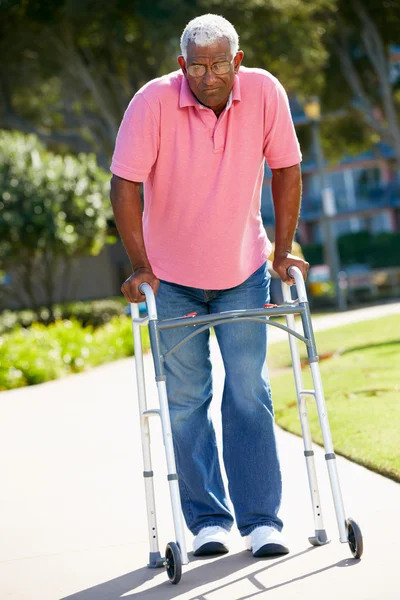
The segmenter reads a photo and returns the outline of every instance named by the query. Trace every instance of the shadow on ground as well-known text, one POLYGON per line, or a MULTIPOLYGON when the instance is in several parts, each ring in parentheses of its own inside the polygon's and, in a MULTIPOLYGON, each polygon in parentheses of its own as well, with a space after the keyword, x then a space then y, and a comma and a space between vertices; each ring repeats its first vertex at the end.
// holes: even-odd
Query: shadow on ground
POLYGON ((262 593, 286 586, 336 567, 349 567, 357 564, 361 561, 354 559, 346 559, 306 573, 300 577, 296 577, 270 587, 264 586, 256 577, 263 572, 316 550, 315 548, 309 548, 301 552, 278 560, 258 559, 260 568, 248 574, 241 575, 240 571, 254 564, 254 560, 248 551, 245 551, 215 560, 205 561, 189 555, 190 563, 201 562, 201 566, 195 567, 183 573, 181 582, 177 585, 173 585, 168 581, 166 573, 161 569, 149 569, 145 567, 109 581, 65 597, 60 600, 119 600, 123 598, 132 598, 132 600, 171 600, 187 593, 193 592, 193 600, 206 600, 205 596, 196 592, 199 587, 209 584, 206 595, 219 591, 223 592, 224 588, 247 580, 255 586, 259 591, 243 596, 238 600, 245 600, 256 597, 262 593), (160 574, 165 576, 164 581, 152 587, 136 592, 134 591, 160 574), (229 582, 219 585, 217 582, 224 579, 229 576, 229 582))

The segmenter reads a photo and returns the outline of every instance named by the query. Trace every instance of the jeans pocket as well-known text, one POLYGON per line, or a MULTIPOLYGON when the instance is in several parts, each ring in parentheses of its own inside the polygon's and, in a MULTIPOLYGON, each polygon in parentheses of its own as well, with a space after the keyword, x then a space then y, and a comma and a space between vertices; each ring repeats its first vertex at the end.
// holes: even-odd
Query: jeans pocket
POLYGON ((237 288, 249 289, 247 288, 265 289, 269 288, 271 276, 269 272, 267 267, 267 263, 265 262, 246 280, 237 288))

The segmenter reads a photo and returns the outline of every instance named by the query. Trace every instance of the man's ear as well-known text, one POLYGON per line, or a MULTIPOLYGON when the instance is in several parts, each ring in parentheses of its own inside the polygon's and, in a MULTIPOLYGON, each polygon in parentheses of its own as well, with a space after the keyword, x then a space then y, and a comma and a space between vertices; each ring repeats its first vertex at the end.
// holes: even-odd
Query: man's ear
POLYGON ((234 59, 234 71, 236 75, 238 72, 244 56, 244 52, 240 50, 239 50, 236 55, 234 59))
POLYGON ((180 56, 178 56, 177 60, 179 64, 181 69, 185 76, 187 75, 186 63, 184 58, 181 54, 180 56))

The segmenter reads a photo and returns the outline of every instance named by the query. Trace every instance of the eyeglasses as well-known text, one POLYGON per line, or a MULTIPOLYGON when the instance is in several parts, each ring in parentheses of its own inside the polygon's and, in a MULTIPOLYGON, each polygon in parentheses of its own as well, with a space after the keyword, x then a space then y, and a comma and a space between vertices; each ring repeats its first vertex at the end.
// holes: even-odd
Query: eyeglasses
MULTIPOLYGON (((214 74, 218 75, 222 75, 227 74, 230 70, 234 59, 231 61, 225 61, 219 62, 212 64, 210 68, 214 74)), ((195 77, 202 77, 206 74, 207 70, 207 66, 198 64, 195 64, 187 67, 187 71, 190 76, 195 77)))

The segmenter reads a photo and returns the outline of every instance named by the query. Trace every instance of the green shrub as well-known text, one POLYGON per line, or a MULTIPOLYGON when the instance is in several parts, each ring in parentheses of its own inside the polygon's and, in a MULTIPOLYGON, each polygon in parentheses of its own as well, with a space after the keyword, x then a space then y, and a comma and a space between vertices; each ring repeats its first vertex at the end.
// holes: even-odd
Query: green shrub
POLYGON ((302 246, 303 253, 305 258, 310 264, 311 266, 315 265, 324 264, 323 252, 323 248, 321 244, 310 244, 302 246))
MULTIPOLYGON (((92 357, 92 364, 99 364, 122 358, 133 354, 133 349, 132 326, 131 319, 124 316, 115 316, 110 322, 95 331, 93 336, 92 357)), ((146 334, 145 341, 146 349, 150 348, 146 334)))
MULTIPOLYGON (((59 320, 47 326, 37 323, 26 329, 20 327, 11 333, 4 335, 0 338, 0 391, 52 380, 69 374, 83 371, 91 367, 132 355, 133 348, 131 320, 126 316, 115 316, 105 325, 96 329, 91 326, 83 326, 76 320, 59 320)), ((147 328, 142 328, 143 347, 145 351, 149 349, 147 328)))
POLYGON ((11 334, 0 339, 0 389, 9 389, 26 385, 31 385, 58 378, 68 373, 68 367, 63 363, 61 349, 48 333, 44 325, 35 324, 28 330, 21 328, 11 334))
MULTIPOLYGON (((342 235, 338 237, 337 242, 341 264, 345 265, 361 263, 368 264, 373 268, 382 268, 400 266, 400 233, 383 232, 376 235, 373 235, 367 231, 362 231, 355 233, 342 235)), ((323 255, 323 247, 320 243, 301 246, 306 259, 312 265, 322 264, 324 262, 323 255)))
POLYGON ((34 134, 26 136, 19 132, 0 131, 0 269, 5 272, 13 271, 13 278, 17 283, 4 291, 25 304, 29 301, 32 306, 37 306, 41 297, 51 313, 53 308, 55 293, 61 273, 65 295, 72 284, 70 273, 74 260, 83 256, 98 255, 108 240, 108 220, 112 213, 109 199, 109 175, 97 165, 95 155, 57 155, 47 151, 34 134))
POLYGON ((374 240, 372 265, 378 267, 393 267, 400 266, 400 232, 392 233, 382 232, 375 236, 374 240))
MULTIPOLYGON (((85 367, 85 365, 90 364, 90 346, 93 341, 93 329, 91 326, 83 327, 77 320, 60 320, 48 326, 41 326, 46 332, 46 336, 51 342, 55 346, 59 349, 62 361, 68 371, 74 373, 82 371, 85 367)), ((35 329, 37 326, 33 325, 31 329, 35 329)))
MULTIPOLYGON (((69 319, 73 318, 80 322, 83 326, 90 325, 96 328, 108 322, 115 316, 119 316, 124 315, 127 304, 125 298, 121 297, 88 301, 82 301, 64 304, 55 305, 54 310, 54 316, 58 319, 69 319)), ((0 334, 9 333, 18 326, 29 327, 34 323, 38 321, 46 325, 50 322, 50 313, 48 309, 44 307, 37 311, 29 310, 14 311, 8 310, 4 310, 0 315, 0 334)))
POLYGON ((61 307, 61 316, 68 319, 73 318, 77 319, 82 325, 91 325, 96 328, 109 322, 115 316, 120 316, 124 315, 127 304, 126 300, 122 296, 119 298, 114 298, 70 303, 61 307))

